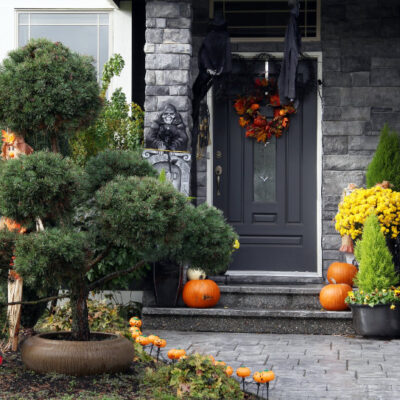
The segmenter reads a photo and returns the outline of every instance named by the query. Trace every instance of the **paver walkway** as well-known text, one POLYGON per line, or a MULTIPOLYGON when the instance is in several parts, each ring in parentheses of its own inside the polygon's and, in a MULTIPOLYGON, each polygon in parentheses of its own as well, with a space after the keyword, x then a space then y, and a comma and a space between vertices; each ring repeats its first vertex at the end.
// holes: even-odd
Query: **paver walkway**
POLYGON ((167 340, 166 350, 173 348, 185 348, 188 353, 198 352, 204 354, 211 354, 218 360, 224 361, 235 369, 243 364, 251 368, 252 373, 258 370, 271 369, 276 373, 276 379, 270 386, 270 400, 301 400, 305 399, 320 400, 324 399, 353 400, 363 399, 400 400, 400 340, 382 341, 336 336, 313 335, 241 334, 230 333, 158 331, 153 333, 167 340))

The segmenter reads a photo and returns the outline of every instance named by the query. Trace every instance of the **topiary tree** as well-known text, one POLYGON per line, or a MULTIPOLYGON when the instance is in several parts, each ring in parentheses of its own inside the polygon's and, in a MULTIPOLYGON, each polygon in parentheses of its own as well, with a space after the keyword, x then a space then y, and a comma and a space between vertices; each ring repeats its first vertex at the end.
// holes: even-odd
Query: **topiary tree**
POLYGON ((393 186, 393 190, 400 191, 400 139, 398 134, 394 131, 391 131, 386 123, 381 131, 380 140, 378 146, 371 162, 368 167, 366 174, 366 180, 368 188, 375 186, 378 183, 385 181, 389 181, 393 186))
POLYGON ((222 216, 212 208, 204 206, 197 211, 169 182, 161 182, 155 178, 156 172, 136 153, 121 153, 118 161, 116 152, 104 152, 91 161, 85 170, 59 154, 39 152, 3 163, 0 169, 0 179, 3 189, 0 193, 0 213, 27 226, 33 226, 40 217, 44 227, 43 231, 29 230, 23 235, 14 235, 0 248, 4 261, 0 268, 8 268, 10 254, 15 254, 14 267, 28 285, 41 288, 44 294, 50 289, 66 288, 71 301, 72 317, 72 337, 76 340, 89 340, 87 301, 89 292, 114 279, 137 272, 147 263, 162 260, 176 254, 179 260, 190 259, 192 250, 196 264, 215 266, 228 262, 233 243, 236 237, 231 228, 227 228, 222 216), (125 265, 110 262, 110 258, 119 256, 120 251, 124 254, 125 265), (109 261, 105 269, 100 267, 105 260, 109 261), (201 237, 201 244, 196 250, 196 246, 201 237), (201 231, 195 229, 204 223, 201 231))
POLYGON ((31 40, 27 45, 11 52, 0 66, 0 124, 22 135, 38 150, 37 142, 39 137, 48 140, 51 144, 52 151, 59 152, 60 142, 73 135, 78 128, 83 128, 89 125, 97 115, 101 107, 101 100, 99 96, 99 87, 96 77, 96 72, 90 57, 83 56, 73 52, 59 42, 53 43, 44 39, 31 40))
POLYGON ((387 248, 386 241, 381 229, 377 216, 373 214, 366 219, 364 225, 362 239, 356 242, 355 252, 355 256, 359 264, 359 271, 356 276, 355 281, 359 289, 369 294, 376 289, 380 290, 389 288, 398 283, 399 279, 395 271, 394 265, 392 260, 392 256, 387 248))

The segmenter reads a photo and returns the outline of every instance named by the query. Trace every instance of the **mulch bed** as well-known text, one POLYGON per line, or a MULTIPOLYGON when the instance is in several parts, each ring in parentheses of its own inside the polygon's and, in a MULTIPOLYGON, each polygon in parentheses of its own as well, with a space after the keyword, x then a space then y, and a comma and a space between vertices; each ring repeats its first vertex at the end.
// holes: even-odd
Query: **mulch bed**
MULTIPOLYGON (((21 361, 20 353, 10 353, 3 354, 3 362, 0 366, 0 400, 123 400, 127 399, 154 400, 144 394, 143 390, 139 391, 139 384, 135 368, 135 364, 125 373, 111 375, 107 374, 90 377, 74 377, 58 374, 38 374, 32 371, 25 369, 21 361)), ((251 396, 245 395, 245 400, 250 400, 256 398, 251 396)), ((142 364, 139 368, 143 368, 142 364)))

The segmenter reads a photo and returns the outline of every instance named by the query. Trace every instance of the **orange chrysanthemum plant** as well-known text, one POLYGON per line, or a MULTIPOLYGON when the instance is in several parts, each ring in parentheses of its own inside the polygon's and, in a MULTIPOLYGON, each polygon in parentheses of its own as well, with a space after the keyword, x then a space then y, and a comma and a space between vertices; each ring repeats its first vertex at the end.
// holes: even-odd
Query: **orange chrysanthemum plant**
POLYGON ((240 96, 234 101, 234 107, 239 117, 239 125, 246 129, 245 136, 254 138, 259 142, 266 143, 273 136, 279 138, 289 129, 290 121, 290 116, 297 111, 292 103, 285 105, 281 104, 277 90, 276 82, 271 79, 261 79, 257 78, 255 81, 255 89, 253 94, 240 96), (269 120, 266 116, 261 113, 260 108, 263 104, 274 108, 273 118, 269 120))

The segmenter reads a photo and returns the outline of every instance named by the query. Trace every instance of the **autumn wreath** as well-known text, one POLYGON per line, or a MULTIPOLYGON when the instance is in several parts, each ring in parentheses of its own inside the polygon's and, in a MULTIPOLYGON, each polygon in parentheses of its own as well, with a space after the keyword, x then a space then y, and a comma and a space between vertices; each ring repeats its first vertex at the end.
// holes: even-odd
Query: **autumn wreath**
POLYGON ((273 136, 279 138, 282 134, 288 130, 290 123, 290 115, 295 113, 296 110, 292 103, 285 105, 281 105, 277 88, 276 81, 272 79, 258 78, 254 80, 254 90, 252 94, 242 95, 237 98, 234 103, 234 108, 239 116, 239 125, 246 128, 245 136, 254 138, 259 142, 266 142, 273 136), (266 116, 261 113, 260 108, 263 104, 274 108, 273 118, 269 120, 266 116))

